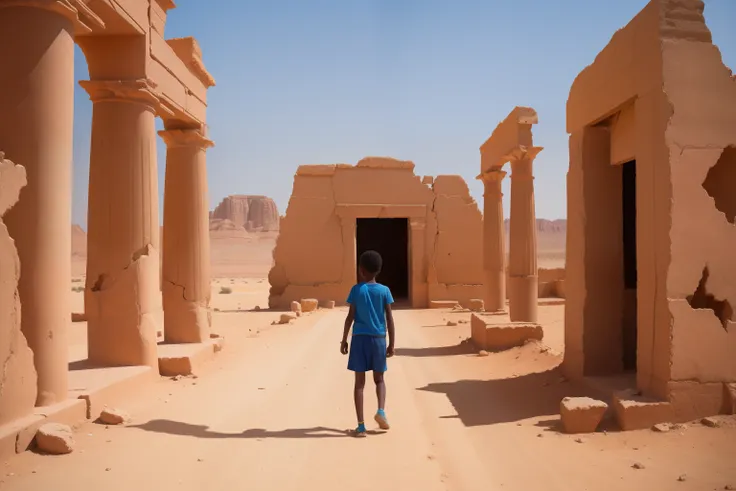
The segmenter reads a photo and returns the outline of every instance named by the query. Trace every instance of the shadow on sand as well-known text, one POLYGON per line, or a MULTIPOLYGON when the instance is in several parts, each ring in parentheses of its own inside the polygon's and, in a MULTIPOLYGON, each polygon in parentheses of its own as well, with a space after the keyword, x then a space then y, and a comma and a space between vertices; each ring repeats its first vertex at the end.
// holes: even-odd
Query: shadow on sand
POLYGON ((561 382, 557 368, 548 371, 524 375, 513 378, 493 380, 463 380, 447 383, 434 383, 418 389, 423 391, 445 394, 457 412, 457 416, 446 416, 442 418, 459 418, 464 425, 469 427, 513 422, 545 416, 552 417, 539 422, 537 426, 544 426, 553 431, 557 430, 556 422, 559 418, 560 402, 564 397, 586 395, 585 388, 566 382, 561 382))
MULTIPOLYGON (((302 439, 306 438, 315 439, 329 438, 352 437, 351 430, 340 430, 326 427, 296 428, 273 431, 259 428, 249 429, 239 433, 226 433, 211 431, 207 425, 195 425, 187 423, 169 420, 157 419, 138 425, 130 425, 129 427, 152 432, 201 438, 224 439, 228 438, 261 439, 275 438, 280 439, 302 439)), ((369 435, 383 434, 383 431, 368 431, 369 435)))
POLYGON ((462 356, 465 355, 477 354, 477 349, 470 343, 465 341, 456 345, 434 347, 412 348, 397 348, 395 351, 395 356, 418 357, 462 356))

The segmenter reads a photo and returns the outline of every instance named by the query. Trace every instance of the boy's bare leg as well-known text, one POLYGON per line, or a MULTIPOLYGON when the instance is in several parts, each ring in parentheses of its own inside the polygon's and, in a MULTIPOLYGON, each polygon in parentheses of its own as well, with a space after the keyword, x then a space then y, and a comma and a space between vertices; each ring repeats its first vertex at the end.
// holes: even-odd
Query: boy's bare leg
POLYGON ((378 410, 374 418, 381 429, 386 430, 390 428, 385 412, 386 388, 384 377, 384 372, 378 372, 374 371, 373 374, 374 380, 376 387, 376 393, 378 401, 378 410))
POLYGON ((364 396, 365 376, 365 372, 355 372, 354 399, 357 419, 359 424, 364 424, 364 396))
POLYGON ((373 377, 376 387, 376 392, 378 404, 378 410, 385 410, 386 392, 386 388, 384 380, 384 372, 379 372, 373 371, 373 377))

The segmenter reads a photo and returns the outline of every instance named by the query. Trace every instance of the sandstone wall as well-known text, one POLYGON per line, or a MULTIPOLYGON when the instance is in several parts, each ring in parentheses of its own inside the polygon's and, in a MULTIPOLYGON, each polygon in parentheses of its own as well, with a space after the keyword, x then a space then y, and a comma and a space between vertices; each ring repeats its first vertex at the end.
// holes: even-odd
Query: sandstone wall
POLYGON ((422 265, 420 288, 429 288, 429 298, 450 295, 462 301, 481 296, 482 258, 481 254, 482 220, 477 205, 470 196, 465 182, 458 176, 440 176, 432 183, 413 174, 414 163, 382 158, 366 158, 354 166, 346 164, 300 166, 295 175, 292 194, 274 252, 274 266, 269 275, 271 285, 270 306, 285 307, 292 301, 306 296, 343 303, 347 294, 343 273, 344 256, 355 243, 343 244, 342 221, 336 212, 338 208, 364 205, 377 210, 377 218, 389 212, 390 208, 404 205, 424 207, 424 251, 418 263, 422 265))
POLYGON ((26 185, 26 173, 24 168, 5 159, 0 151, 0 358, 3 364, 0 370, 0 425, 26 415, 32 411, 36 400, 37 383, 32 353, 21 330, 21 307, 17 287, 20 271, 20 263, 15 244, 2 220, 2 216, 18 201, 21 188, 26 185))
POLYGON ((265 231, 278 231, 280 226, 279 214, 275 203, 272 199, 265 196, 241 195, 227 196, 210 214, 210 219, 228 220, 250 232, 265 231))
POLYGON ((736 84, 713 42, 703 16, 703 3, 653 0, 625 28, 616 32, 609 44, 575 80, 566 109, 571 154, 568 187, 567 286, 565 371, 582 375, 589 365, 617 348, 621 338, 622 287, 616 294, 610 285, 621 282, 620 219, 620 193, 608 194, 622 177, 611 163, 636 158, 637 286, 637 387, 646 395, 670 400, 679 421, 722 412, 726 382, 736 382, 736 325, 733 312, 736 301, 736 225, 736 192, 736 84))
POLYGON ((672 108, 665 135, 670 161, 672 203, 670 237, 672 241, 667 279, 668 308, 672 316, 671 399, 688 398, 681 391, 695 381, 710 385, 712 413, 719 413, 722 392, 719 382, 736 382, 736 258, 736 82, 731 77, 731 72, 722 62, 718 48, 711 43, 709 33, 703 23, 702 28, 709 36, 699 42, 688 40, 670 39, 662 41, 664 88, 672 108))

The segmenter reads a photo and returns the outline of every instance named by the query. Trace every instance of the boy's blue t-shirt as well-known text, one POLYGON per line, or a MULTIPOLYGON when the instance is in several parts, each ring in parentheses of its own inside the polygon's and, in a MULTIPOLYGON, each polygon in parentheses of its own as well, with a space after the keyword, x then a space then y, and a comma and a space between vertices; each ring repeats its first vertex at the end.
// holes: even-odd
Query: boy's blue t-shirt
POLYGON ((364 335, 382 337, 386 337, 386 328, 385 305, 395 303, 389 288, 379 283, 357 283, 351 290, 347 299, 347 303, 355 306, 355 313, 353 329, 353 336, 358 335, 364 335))

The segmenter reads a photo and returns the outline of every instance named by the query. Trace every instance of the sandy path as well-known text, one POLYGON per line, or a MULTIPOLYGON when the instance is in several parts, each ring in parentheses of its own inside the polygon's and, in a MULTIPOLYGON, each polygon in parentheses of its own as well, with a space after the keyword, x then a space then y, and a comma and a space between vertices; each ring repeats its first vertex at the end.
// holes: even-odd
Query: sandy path
MULTIPOLYGON (((389 432, 355 440, 344 433, 355 424, 352 402, 352 378, 338 349, 344 311, 321 311, 287 326, 268 326, 275 313, 217 313, 214 321, 227 338, 226 348, 198 379, 162 380, 125 406, 135 419, 129 427, 109 427, 86 423, 77 434, 77 451, 61 458, 24 453, 6 465, 2 488, 11 490, 66 489, 72 490, 235 489, 272 490, 531 490, 723 489, 725 484, 736 484, 736 429, 690 427, 683 433, 655 434, 650 431, 586 436, 582 445, 574 437, 550 431, 561 396, 576 392, 551 371, 560 359, 531 346, 484 358, 477 357, 459 341, 467 335, 467 323, 452 328, 442 324, 443 318, 453 314, 407 311, 396 312, 400 348, 388 367, 388 414, 394 427, 389 432), (632 462, 643 462, 647 469, 632 470, 632 462), (676 482, 681 473, 689 476, 685 482, 676 482)), ((366 387, 366 415, 372 415, 376 405, 371 382, 366 387)))

